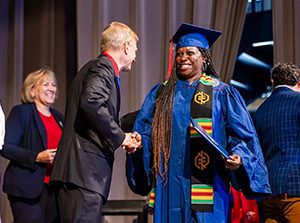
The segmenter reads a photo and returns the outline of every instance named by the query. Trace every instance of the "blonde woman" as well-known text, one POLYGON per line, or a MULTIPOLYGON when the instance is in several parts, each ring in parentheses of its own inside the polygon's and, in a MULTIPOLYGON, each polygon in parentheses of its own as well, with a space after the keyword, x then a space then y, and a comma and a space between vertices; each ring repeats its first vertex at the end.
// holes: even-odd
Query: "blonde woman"
POLYGON ((57 218, 54 192, 49 185, 49 179, 53 161, 61 134, 63 118, 62 114, 51 108, 55 100, 57 91, 57 84, 54 72, 48 69, 41 69, 33 72, 28 75, 25 80, 21 92, 21 98, 22 104, 13 107, 6 121, 6 133, 3 148, 0 155, 10 160, 10 162, 4 174, 3 191, 8 195, 15 223, 22 222, 56 222, 57 218))

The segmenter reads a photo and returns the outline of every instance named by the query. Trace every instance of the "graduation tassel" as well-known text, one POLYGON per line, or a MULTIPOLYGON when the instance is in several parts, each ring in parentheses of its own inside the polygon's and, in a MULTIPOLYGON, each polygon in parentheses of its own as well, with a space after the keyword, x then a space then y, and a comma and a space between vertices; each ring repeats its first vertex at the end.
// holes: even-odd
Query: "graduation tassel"
POLYGON ((173 62, 173 38, 171 38, 171 40, 169 42, 169 59, 168 66, 167 81, 170 77, 172 72, 173 62))

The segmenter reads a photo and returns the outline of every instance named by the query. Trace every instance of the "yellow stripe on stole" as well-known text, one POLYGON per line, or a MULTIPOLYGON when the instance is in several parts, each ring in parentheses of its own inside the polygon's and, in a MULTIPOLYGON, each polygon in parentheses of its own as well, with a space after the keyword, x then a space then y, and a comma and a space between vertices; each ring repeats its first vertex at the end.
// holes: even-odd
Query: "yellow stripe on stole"
POLYGON ((192 192, 213 192, 212 188, 206 188, 208 189, 202 188, 192 188, 192 192))
POLYGON ((212 200, 213 198, 213 196, 191 196, 191 199, 194 200, 212 200))

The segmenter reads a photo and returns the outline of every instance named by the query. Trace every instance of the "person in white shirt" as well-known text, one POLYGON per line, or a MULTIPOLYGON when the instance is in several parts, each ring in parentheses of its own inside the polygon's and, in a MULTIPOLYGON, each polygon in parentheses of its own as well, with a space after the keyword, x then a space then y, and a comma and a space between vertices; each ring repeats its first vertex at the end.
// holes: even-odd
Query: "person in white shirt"
MULTIPOLYGON (((0 150, 2 150, 2 147, 4 143, 5 127, 5 116, 0 102, 0 150)), ((2 222, 1 215, 0 213, 0 223, 2 222)), ((1 172, 0 174, 0 180, 1 178, 1 172)))
POLYGON ((5 116, 3 111, 2 108, 1 103, 0 106, 0 149, 1 151, 4 142, 5 128, 5 116))

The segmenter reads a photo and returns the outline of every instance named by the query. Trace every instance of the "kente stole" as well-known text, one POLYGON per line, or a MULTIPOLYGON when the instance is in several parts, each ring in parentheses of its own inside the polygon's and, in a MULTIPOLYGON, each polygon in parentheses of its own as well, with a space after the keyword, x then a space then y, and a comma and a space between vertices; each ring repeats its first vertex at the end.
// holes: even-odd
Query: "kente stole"
MULTIPOLYGON (((214 169, 212 156, 213 151, 209 147, 200 135, 191 127, 190 130, 191 142, 190 140, 191 162, 191 168, 192 172, 191 181, 191 209, 195 211, 211 211, 213 207, 213 183, 214 169)), ((191 102, 191 116, 208 134, 212 136, 212 111, 213 89, 213 84, 211 76, 202 75, 199 80, 196 90, 191 102)))
MULTIPOLYGON (((195 211, 208 211, 212 210, 213 206, 213 172, 212 153, 199 134, 191 127, 190 130, 191 144, 191 167, 192 171, 191 182, 191 209, 195 211)), ((204 74, 200 78, 196 89, 193 97, 191 101, 191 117, 195 119, 198 124, 209 134, 212 135, 212 102, 213 82, 211 77, 204 74)), ((154 208, 155 200, 155 187, 153 187, 150 193, 149 197, 149 208, 154 208)))

